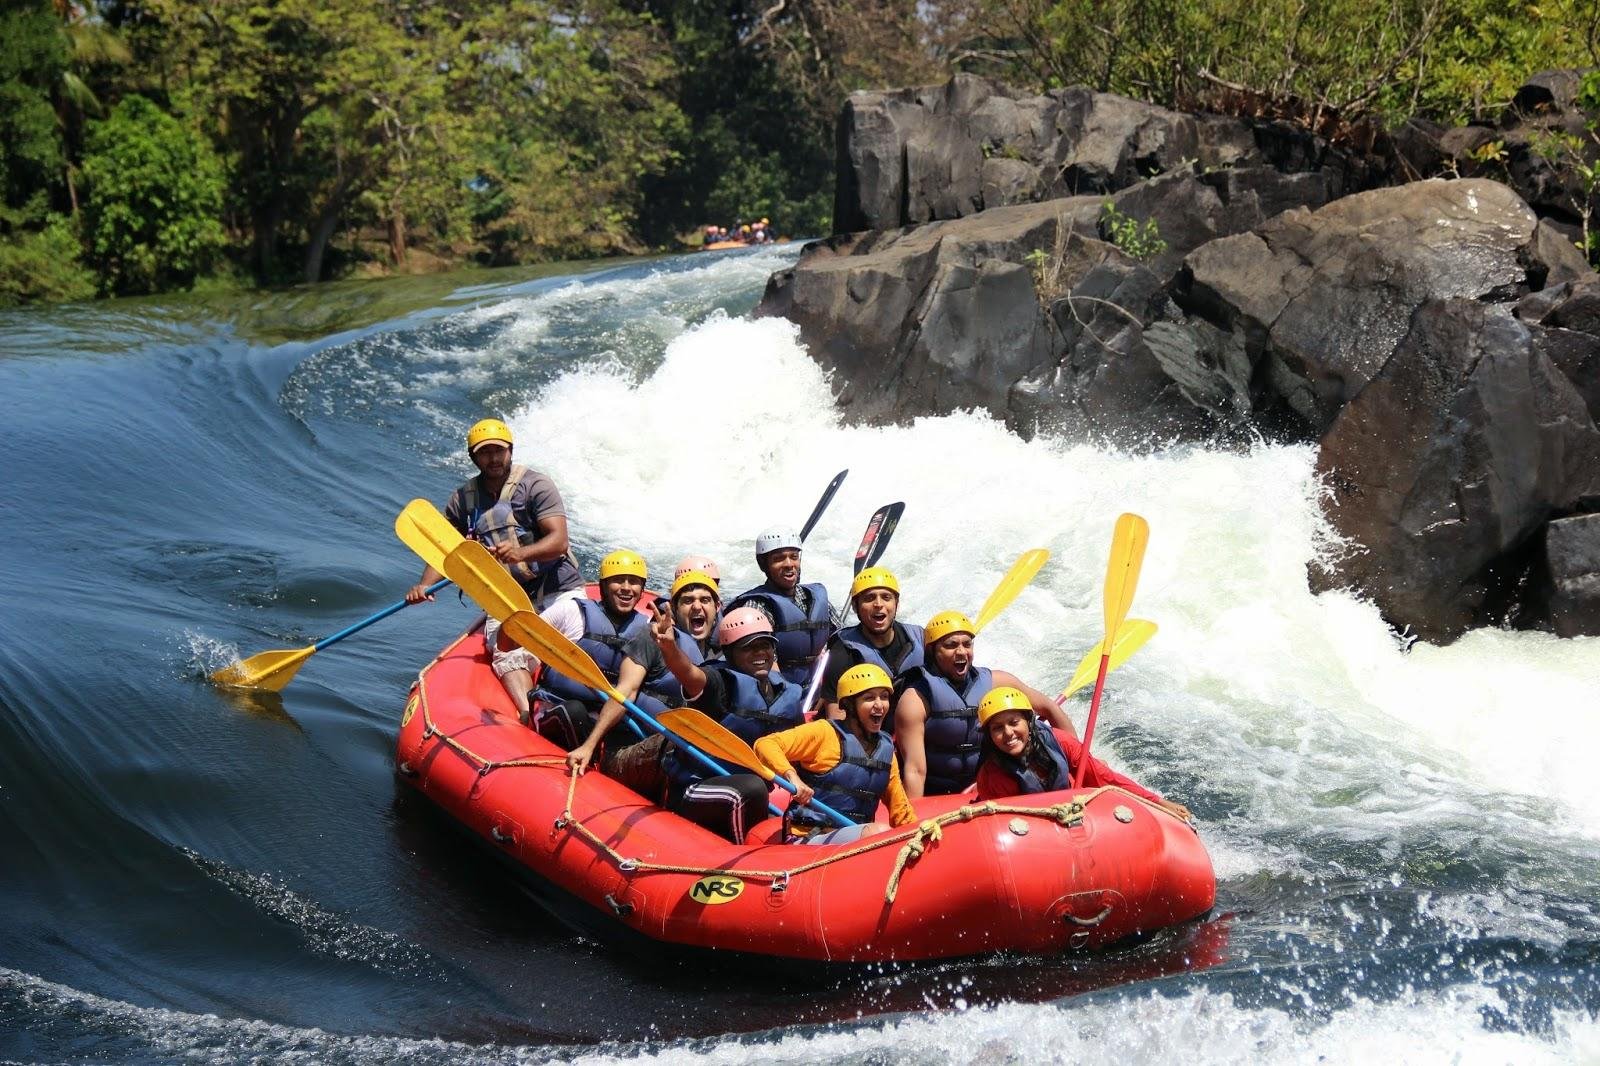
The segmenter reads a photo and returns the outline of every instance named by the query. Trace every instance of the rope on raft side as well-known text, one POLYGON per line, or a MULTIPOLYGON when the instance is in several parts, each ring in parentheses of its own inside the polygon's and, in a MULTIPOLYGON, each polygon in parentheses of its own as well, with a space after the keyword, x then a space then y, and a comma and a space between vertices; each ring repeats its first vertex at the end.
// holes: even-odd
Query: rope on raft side
MULTIPOLYGON (((901 846, 885 888, 885 903, 894 903, 903 871, 942 839, 944 826, 992 816, 1007 815, 1045 819, 1069 828, 1082 822, 1087 805, 1104 792, 1122 790, 1106 785, 1063 802, 1043 807, 1005 804, 992 801, 970 804, 922 821, 916 826, 871 837, 839 852, 783 870, 752 870, 657 862, 624 856, 574 816, 572 809, 580 774, 570 773, 565 807, 554 825, 586 841, 602 853, 623 873, 666 873, 732 876, 769 884, 775 892, 785 890, 791 878, 886 847, 901 846)), ((566 767, 565 757, 543 756, 500 761, 489 760, 439 730, 433 722, 424 684, 418 690, 424 725, 423 740, 435 739, 477 766, 480 778, 502 767, 566 767)))

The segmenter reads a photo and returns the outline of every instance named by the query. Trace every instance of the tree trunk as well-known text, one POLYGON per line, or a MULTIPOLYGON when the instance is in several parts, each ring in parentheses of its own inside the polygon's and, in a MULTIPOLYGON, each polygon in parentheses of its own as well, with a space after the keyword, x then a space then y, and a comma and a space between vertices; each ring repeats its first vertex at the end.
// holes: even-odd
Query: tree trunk
POLYGON ((397 270, 404 266, 407 250, 407 236, 405 220, 402 212, 395 210, 390 215, 388 221, 388 237, 393 265, 397 270))
POLYGON ((352 182, 349 172, 341 175, 318 214, 310 233, 310 238, 305 254, 302 279, 307 282, 316 282, 321 280, 323 261, 329 241, 336 229, 349 195, 352 182))

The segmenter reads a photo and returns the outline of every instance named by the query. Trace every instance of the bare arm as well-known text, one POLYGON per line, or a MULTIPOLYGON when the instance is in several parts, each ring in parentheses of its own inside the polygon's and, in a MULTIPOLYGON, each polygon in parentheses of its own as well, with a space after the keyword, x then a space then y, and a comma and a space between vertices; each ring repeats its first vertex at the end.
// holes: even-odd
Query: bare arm
POLYGON ((1078 736, 1075 727, 1064 711, 1052 698, 1024 683, 1014 675, 1006 671, 994 670, 992 674, 994 685, 999 686, 1004 685, 1016 688, 1027 696, 1035 713, 1053 725, 1074 737, 1078 736))
POLYGON ((690 702, 702 693, 706 684, 706 675, 700 667, 692 663, 677 644, 672 613, 669 609, 658 614, 651 624, 652 636, 661 652, 666 665, 682 687, 685 700, 690 702))
MULTIPOLYGON (((600 743, 608 733, 626 715, 626 709, 621 702, 609 698, 598 715, 596 722, 587 740, 567 755, 567 765, 581 774, 592 761, 600 743)), ((630 700, 635 700, 646 675, 646 668, 625 655, 619 668, 617 689, 630 700)))
POLYGON ((426 590, 444 576, 440 572, 430 565, 426 565, 417 583, 406 591, 404 598, 408 604, 414 604, 427 600, 433 600, 434 596, 426 590))
POLYGON ((916 689, 908 689, 901 697, 895 708, 895 742, 898 750, 901 782, 908 800, 914 801, 923 798, 927 771, 924 741, 924 730, 928 710, 916 689))

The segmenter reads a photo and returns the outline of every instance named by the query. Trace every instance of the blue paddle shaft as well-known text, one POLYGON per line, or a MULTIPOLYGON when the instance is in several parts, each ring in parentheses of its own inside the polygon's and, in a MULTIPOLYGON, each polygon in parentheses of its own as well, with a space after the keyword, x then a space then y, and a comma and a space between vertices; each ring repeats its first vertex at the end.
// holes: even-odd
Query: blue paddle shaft
MULTIPOLYGON (((410 605, 406 600, 402 600, 369 617, 317 642, 314 646, 314 650, 318 651, 392 615, 410 605)), ((442 579, 426 589, 430 595, 442 589, 451 583, 448 579, 442 579)))
MULTIPOLYGON (((631 700, 623 700, 623 706, 635 715, 642 724, 672 740, 674 744, 694 758, 705 768, 719 776, 727 774, 726 768, 669 730, 631 700)), ((813 800, 812 805, 842 827, 849 827, 857 824, 819 801, 813 800)), ((792 793, 796 790, 784 777, 775 775, 773 781, 792 793)), ((602 690, 592 689, 599 698, 610 699, 610 695, 602 690)), ((769 811, 777 816, 782 814, 774 805, 769 804, 769 811)))

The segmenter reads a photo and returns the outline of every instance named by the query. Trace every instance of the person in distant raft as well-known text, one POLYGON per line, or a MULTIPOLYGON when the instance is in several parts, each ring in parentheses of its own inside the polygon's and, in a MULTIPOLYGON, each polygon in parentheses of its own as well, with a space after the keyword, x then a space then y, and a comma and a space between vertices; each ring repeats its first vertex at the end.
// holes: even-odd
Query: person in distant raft
POLYGON ((895 741, 900 755, 903 778, 908 796, 914 801, 928 795, 960 793, 974 782, 979 765, 981 732, 976 712, 981 699, 996 686, 1008 686, 1023 692, 1036 712, 1064 731, 1077 735, 1065 713, 1046 695, 1026 685, 1010 673, 973 665, 974 624, 960 611, 944 611, 932 617, 925 628, 924 664, 908 670, 895 709, 895 741))
MULTIPOLYGON (((673 627, 663 615, 653 627, 655 640, 691 707, 702 711, 747 743, 803 722, 803 689, 785 680, 776 668, 776 640, 770 620, 755 607, 730 609, 717 627, 723 658, 698 665, 691 663, 679 644, 673 627)), ((699 763, 673 747, 663 762, 669 782, 667 808, 737 843, 743 843, 746 831, 764 816, 769 786, 755 773, 735 771, 713 776, 699 763)))
POLYGON ((845 715, 843 721, 823 719, 759 738, 753 747, 764 763, 795 785, 795 801, 791 808, 791 829, 807 844, 842 844, 885 831, 891 827, 874 820, 880 801, 889 808, 892 827, 914 824, 918 818, 902 786, 892 740, 881 730, 892 704, 892 682, 888 673, 876 665, 866 664, 849 668, 838 681, 837 696, 845 715), (813 797, 860 824, 836 829, 823 816, 806 806, 813 797))
POLYGON ((798 534, 786 531, 765 533, 757 537, 755 549, 756 561, 766 578, 764 583, 746 591, 732 601, 730 611, 743 607, 758 608, 771 623, 777 642, 778 669, 785 680, 804 689, 809 685, 812 667, 833 632, 832 610, 826 589, 819 583, 801 584, 801 541, 798 534))
MULTIPOLYGON (((478 421, 467 433, 468 454, 480 473, 455 490, 444 507, 445 518, 463 535, 482 538, 496 558, 503 562, 528 592, 536 610, 542 610, 560 596, 582 595, 582 578, 570 547, 567 518, 562 497, 549 476, 512 461, 513 435, 503 421, 491 418, 478 421)), ((491 617, 485 625, 485 641, 493 651, 493 667, 515 704, 522 720, 527 722, 534 658, 521 647, 502 647, 498 639, 499 623, 491 617)), ((429 565, 404 597, 412 605, 431 598, 426 588, 444 576, 429 565)))
MULTIPOLYGON (((648 578, 648 565, 639 553, 624 549, 605 555, 599 566, 599 602, 583 596, 561 598, 541 613, 541 618, 584 651, 610 683, 617 686, 625 662, 624 649, 632 639, 648 636, 650 616, 637 609, 648 578)), ((554 669, 545 670, 535 694, 546 704, 535 722, 536 729, 549 740, 570 751, 590 737, 606 699, 554 669)), ((663 706, 657 702, 650 710, 659 711, 663 706)))
MULTIPOLYGON (((828 666, 819 692, 831 717, 838 717, 838 705, 835 695, 838 683, 845 672, 861 664, 875 665, 897 680, 902 674, 923 663, 924 632, 922 627, 903 624, 896 620, 900 594, 899 582, 893 573, 882 567, 868 567, 856 576, 849 591, 859 622, 840 630, 830 640, 828 666)), ((892 733, 893 718, 888 722, 892 733)))
MULTIPOLYGON (((1018 689, 1002 686, 991 689, 980 701, 977 715, 982 734, 980 766, 976 781, 979 801, 1067 789, 1083 756, 1080 740, 1067 732, 1049 727, 1036 716, 1030 698, 1018 689)), ((1190 812, 1184 805, 1165 799, 1115 771, 1099 759, 1089 755, 1082 785, 1091 788, 1116 786, 1165 809, 1181 819, 1190 820, 1190 812)))

